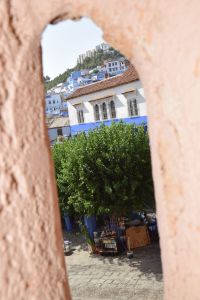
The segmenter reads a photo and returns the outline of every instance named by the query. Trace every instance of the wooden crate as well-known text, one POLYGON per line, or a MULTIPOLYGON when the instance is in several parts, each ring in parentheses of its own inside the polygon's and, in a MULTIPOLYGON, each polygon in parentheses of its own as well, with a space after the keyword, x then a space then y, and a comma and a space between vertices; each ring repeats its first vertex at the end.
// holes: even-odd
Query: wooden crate
POLYGON ((148 226, 145 225, 141 226, 134 226, 127 229, 126 228, 127 246, 128 250, 133 250, 134 248, 146 246, 146 245, 150 244, 150 239, 147 227, 148 226))

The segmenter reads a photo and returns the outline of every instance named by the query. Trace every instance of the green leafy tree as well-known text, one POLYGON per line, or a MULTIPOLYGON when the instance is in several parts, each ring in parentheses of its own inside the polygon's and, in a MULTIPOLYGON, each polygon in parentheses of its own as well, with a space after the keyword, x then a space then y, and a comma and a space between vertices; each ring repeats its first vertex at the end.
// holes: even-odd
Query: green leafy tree
POLYGON ((56 175, 61 209, 86 215, 109 213, 117 215, 121 215, 125 214, 133 209, 143 209, 154 206, 154 195, 151 168, 151 163, 148 134, 145 131, 143 126, 135 126, 122 123, 113 123, 110 127, 102 125, 99 129, 92 131, 87 134, 81 134, 71 139, 60 144, 55 145, 53 149, 53 156, 55 164, 56 175))
POLYGON ((93 72, 93 74, 95 74, 99 73, 99 70, 98 69, 94 69, 93 72))

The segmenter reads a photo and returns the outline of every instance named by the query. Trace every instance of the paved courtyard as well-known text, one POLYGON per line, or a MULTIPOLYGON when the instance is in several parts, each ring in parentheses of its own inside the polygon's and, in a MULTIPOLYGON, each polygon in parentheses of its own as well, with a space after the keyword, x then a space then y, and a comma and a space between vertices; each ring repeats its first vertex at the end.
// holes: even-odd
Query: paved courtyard
POLYGON ((106 256, 92 255, 83 247, 85 246, 74 243, 74 249, 70 255, 66 256, 66 261, 69 280, 73 300, 84 300, 88 299, 95 300, 127 300, 131 299, 146 300, 159 300, 163 299, 163 291, 162 272, 161 267, 159 245, 152 245, 143 248, 139 248, 134 251, 134 256, 131 260, 123 256, 106 256))

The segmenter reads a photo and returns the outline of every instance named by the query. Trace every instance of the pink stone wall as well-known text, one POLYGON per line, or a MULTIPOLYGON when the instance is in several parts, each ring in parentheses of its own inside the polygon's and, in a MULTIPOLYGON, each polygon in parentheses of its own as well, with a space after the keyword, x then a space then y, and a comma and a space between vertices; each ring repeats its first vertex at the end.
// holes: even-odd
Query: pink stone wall
POLYGON ((44 96, 42 78, 40 40, 41 34, 48 22, 55 22, 69 18, 76 19, 82 16, 89 16, 103 29, 105 40, 122 52, 135 64, 144 86, 148 107, 154 179, 161 240, 162 257, 165 285, 165 299, 199 299, 200 289, 200 217, 199 179, 200 175, 200 141, 199 137, 200 119, 200 4, 199 0, 166 1, 162 0, 122 0, 39 0, 1 0, 0 5, 0 169, 0 261, 0 300, 23 299, 70 299, 64 264, 59 216, 54 175, 44 120, 44 96))

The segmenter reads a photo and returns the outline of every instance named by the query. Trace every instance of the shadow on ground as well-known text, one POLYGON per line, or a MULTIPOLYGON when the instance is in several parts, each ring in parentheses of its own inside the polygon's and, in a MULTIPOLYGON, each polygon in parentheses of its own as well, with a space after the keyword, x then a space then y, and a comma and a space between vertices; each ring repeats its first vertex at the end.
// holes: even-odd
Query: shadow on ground
POLYGON ((82 250, 84 251, 88 251, 88 247, 84 237, 81 233, 77 232, 69 233, 64 231, 63 234, 64 241, 65 240, 67 240, 71 242, 72 244, 72 249, 74 250, 78 250, 78 251, 82 250))
POLYGON ((130 259, 126 257, 126 254, 122 254, 117 256, 104 256, 92 254, 90 254, 90 257, 96 260, 97 259, 101 261, 103 263, 107 265, 110 264, 116 264, 120 266, 128 265, 132 269, 133 273, 136 268, 148 278, 148 274, 152 275, 153 274, 156 278, 158 281, 162 280, 162 268, 160 254, 160 249, 159 244, 153 244, 145 247, 139 248, 138 248, 133 251, 133 258, 130 259))
POLYGON ((162 281, 162 268, 160 254, 160 249, 159 244, 152 244, 146 247, 138 248, 133 251, 133 258, 130 259, 126 257, 126 254, 121 254, 113 256, 91 254, 88 252, 88 248, 84 238, 80 233, 76 234, 72 233, 64 233, 64 238, 72 242, 72 250, 71 255, 73 256, 80 252, 80 257, 83 253, 83 259, 86 264, 94 265, 98 264, 99 266, 102 265, 110 266, 113 265, 124 267, 129 267, 129 271, 132 272, 139 270, 142 278, 144 273, 145 277, 154 275, 157 281, 162 281))

